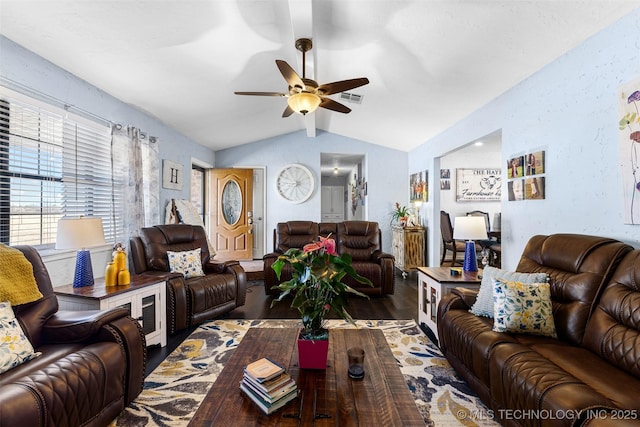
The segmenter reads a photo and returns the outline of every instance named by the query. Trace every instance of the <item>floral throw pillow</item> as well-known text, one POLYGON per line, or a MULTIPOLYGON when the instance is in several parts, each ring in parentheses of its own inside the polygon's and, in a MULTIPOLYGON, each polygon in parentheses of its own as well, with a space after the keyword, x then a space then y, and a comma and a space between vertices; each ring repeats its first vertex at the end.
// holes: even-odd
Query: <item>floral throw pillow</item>
POLYGON ((182 273, 185 278, 199 277, 205 275, 203 271, 201 257, 201 247, 193 250, 179 252, 167 251, 168 258, 171 272, 182 273))
POLYGON ((19 323, 16 318, 9 302, 0 302, 0 373, 5 372, 42 354, 38 352, 34 352, 34 348, 25 335, 19 323))
POLYGON ((495 279, 501 279, 509 281, 515 281, 525 283, 541 283, 549 281, 547 273, 527 273, 513 272, 493 267, 488 266, 483 269, 481 285, 475 302, 469 311, 477 316, 481 316, 493 318, 494 314, 493 289, 495 279))
POLYGON ((493 330, 499 332, 525 333, 552 337, 557 339, 557 335, 553 316, 549 283, 543 283, 527 284, 520 282, 495 279, 494 284, 494 321, 493 330))

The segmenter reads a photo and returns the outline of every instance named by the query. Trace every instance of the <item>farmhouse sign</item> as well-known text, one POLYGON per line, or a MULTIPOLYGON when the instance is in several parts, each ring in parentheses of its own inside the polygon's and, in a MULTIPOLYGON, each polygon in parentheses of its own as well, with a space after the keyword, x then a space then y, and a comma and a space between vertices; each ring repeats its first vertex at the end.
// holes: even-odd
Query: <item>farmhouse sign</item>
POLYGON ((475 168, 469 169, 459 167, 456 171, 456 202, 475 201, 500 201, 501 197, 502 177, 502 173, 500 168, 475 168))

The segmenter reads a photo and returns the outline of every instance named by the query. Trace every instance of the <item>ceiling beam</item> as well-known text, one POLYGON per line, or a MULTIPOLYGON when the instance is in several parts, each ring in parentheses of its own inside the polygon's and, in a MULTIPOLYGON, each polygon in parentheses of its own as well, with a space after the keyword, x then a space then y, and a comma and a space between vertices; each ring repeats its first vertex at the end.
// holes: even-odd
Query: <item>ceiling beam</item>
MULTIPOLYGON (((294 41, 300 38, 307 38, 311 39, 314 46, 310 51, 306 53, 306 77, 316 80, 315 70, 316 56, 315 41, 313 37, 312 10, 312 0, 288 0, 294 41)), ((304 115, 307 137, 316 137, 316 124, 315 113, 304 115)), ((296 50, 296 54, 299 73, 301 74, 302 66, 302 53, 296 50)))

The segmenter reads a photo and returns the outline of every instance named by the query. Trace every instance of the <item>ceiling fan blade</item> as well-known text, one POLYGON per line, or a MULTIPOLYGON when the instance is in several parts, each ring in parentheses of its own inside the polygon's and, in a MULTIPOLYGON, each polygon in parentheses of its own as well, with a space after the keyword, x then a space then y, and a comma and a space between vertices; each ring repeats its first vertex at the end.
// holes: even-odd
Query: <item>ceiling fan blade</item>
POLYGON ((286 96, 286 94, 277 92, 234 92, 234 94, 238 95, 242 95, 263 96, 278 96, 282 97, 286 96))
POLYGON ((347 114, 352 111, 351 110, 351 109, 342 104, 335 101, 329 98, 322 98, 321 102, 319 106, 320 107, 339 112, 347 114))
POLYGON ((282 115, 283 118, 289 117, 291 115, 295 112, 288 104, 282 115))
POLYGON ((369 82, 368 78, 362 77, 364 78, 359 78, 340 81, 324 84, 317 88, 317 92, 321 95, 329 95, 341 92, 359 87, 368 84, 369 82))
POLYGON ((275 60, 277 66, 283 76, 289 85, 289 86, 294 87, 298 86, 301 90, 305 87, 304 83, 300 77, 295 71, 289 64, 282 60, 275 60))

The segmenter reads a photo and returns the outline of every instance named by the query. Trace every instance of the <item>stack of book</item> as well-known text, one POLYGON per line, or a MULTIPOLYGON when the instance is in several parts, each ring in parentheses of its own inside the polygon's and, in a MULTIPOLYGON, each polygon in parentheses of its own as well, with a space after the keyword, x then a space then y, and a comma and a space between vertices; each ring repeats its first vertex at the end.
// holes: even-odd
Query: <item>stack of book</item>
POLYGON ((286 373, 284 368, 275 362, 265 357, 249 364, 245 369, 243 378, 240 384, 240 389, 260 410, 266 414, 270 414, 281 408, 287 403, 297 397, 297 385, 294 379, 290 375, 286 373))

